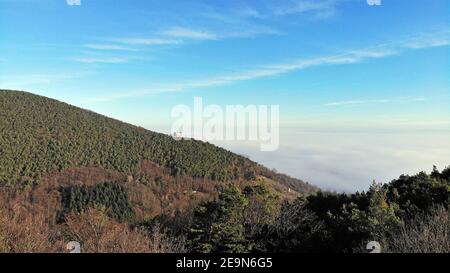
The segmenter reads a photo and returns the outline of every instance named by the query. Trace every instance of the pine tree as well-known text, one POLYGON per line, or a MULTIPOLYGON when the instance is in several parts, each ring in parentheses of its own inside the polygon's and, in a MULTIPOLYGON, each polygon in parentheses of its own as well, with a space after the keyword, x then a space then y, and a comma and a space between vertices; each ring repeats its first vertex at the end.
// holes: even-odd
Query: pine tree
POLYGON ((218 200, 214 202, 208 202, 198 207, 195 212, 193 226, 190 231, 190 236, 192 241, 191 248, 193 252, 204 252, 237 253, 248 252, 249 248, 244 235, 244 216, 243 212, 248 203, 247 199, 236 186, 229 186, 220 192, 218 200))

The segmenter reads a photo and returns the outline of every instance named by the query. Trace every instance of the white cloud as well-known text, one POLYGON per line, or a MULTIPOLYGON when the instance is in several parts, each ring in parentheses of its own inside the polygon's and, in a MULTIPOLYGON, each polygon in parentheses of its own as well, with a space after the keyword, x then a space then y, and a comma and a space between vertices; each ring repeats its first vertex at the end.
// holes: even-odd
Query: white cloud
POLYGON ((126 51, 136 51, 136 49, 119 45, 111 44, 85 44, 84 47, 86 48, 100 50, 109 50, 126 51))
POLYGON ((252 26, 241 27, 241 29, 233 30, 229 30, 228 32, 223 34, 220 38, 246 38, 255 37, 263 35, 279 35, 283 33, 271 27, 263 26, 256 26, 254 25, 252 26))
POLYGON ((183 42, 179 40, 170 39, 156 38, 154 38, 131 37, 129 38, 122 38, 112 39, 112 41, 125 44, 132 45, 141 45, 145 46, 160 45, 173 45, 180 44, 183 42))
POLYGON ((438 46, 446 46, 450 44, 449 42, 440 38, 438 43, 430 43, 429 40, 432 35, 428 35, 427 38, 423 38, 423 36, 417 37, 403 41, 380 45, 368 48, 348 51, 341 54, 305 59, 301 59, 294 62, 268 65, 238 73, 182 83, 171 84, 156 86, 135 93, 131 93, 114 95, 108 98, 97 98, 93 101, 100 101, 143 96, 157 93, 172 92, 179 92, 189 90, 196 88, 205 88, 225 85, 237 82, 269 77, 275 76, 316 66, 352 64, 361 62, 365 60, 382 58, 398 54, 409 49, 419 49, 438 46), (412 47, 410 41, 413 41, 421 47, 412 47), (427 41, 422 40, 427 39, 427 41))
MULTIPOLYGON (((234 38, 242 38, 253 37, 261 35, 278 35, 280 32, 269 27, 259 26, 247 26, 238 30, 230 29, 225 30, 220 34, 209 31, 190 29, 191 28, 173 27, 161 32, 157 37, 126 37, 109 39, 109 41, 130 46, 160 46, 181 45, 193 40, 206 41, 227 39, 234 38)), ((119 50, 138 51, 137 49, 115 44, 87 44, 83 47, 100 50, 119 50)))
POLYGON ((265 17, 263 14, 254 8, 253 8, 249 6, 242 8, 237 11, 237 14, 243 17, 256 18, 261 19, 265 17))
POLYGON ((425 98, 419 97, 415 98, 406 98, 388 99, 384 99, 364 100, 351 100, 341 101, 331 102, 324 105, 328 106, 341 106, 346 105, 367 104, 378 104, 391 103, 412 102, 425 101, 425 98))
POLYGON ((335 0, 297 0, 295 1, 288 1, 287 0, 288 4, 280 5, 274 8, 274 14, 280 16, 297 14, 308 13, 313 13, 317 17, 326 18, 324 17, 329 17, 335 14, 336 10, 336 6, 337 4, 335 0))
POLYGON ((412 49, 420 49, 425 48, 436 47, 445 46, 450 44, 450 31, 446 31, 438 34, 424 34, 414 38, 408 39, 402 42, 402 46, 412 49))
POLYGON ((66 80, 82 78, 92 73, 88 72, 74 72, 72 73, 33 73, 21 75, 0 75, 0 88, 17 89, 31 86, 40 85, 46 85, 66 80))
MULTIPOLYGON (((186 14, 178 14, 182 22, 193 24, 200 22, 202 26, 208 26, 199 28, 195 27, 184 27, 175 25, 151 36, 131 37, 125 37, 109 39, 110 42, 114 42, 122 44, 138 46, 157 46, 185 44, 191 40, 198 40, 207 41, 240 38, 251 38, 262 35, 280 35, 282 32, 261 22, 255 23, 253 19, 266 19, 269 17, 293 14, 299 13, 312 12, 315 16, 326 17, 333 13, 336 5, 334 0, 291 0, 281 3, 261 3, 256 7, 252 5, 241 5, 235 6, 231 9, 223 8, 225 9, 216 10, 206 5, 199 5, 199 14, 189 14, 189 20, 185 19, 186 14), (265 6, 264 10, 260 10, 260 6, 265 6)), ((100 50, 132 50, 134 49, 117 45, 103 44, 88 44, 84 47, 100 50)))
POLYGON ((129 58, 119 57, 114 57, 96 58, 88 57, 84 57, 82 58, 77 58, 73 59, 74 61, 84 63, 110 63, 108 64, 117 63, 127 63, 129 60, 129 58))
POLYGON ((219 37, 215 34, 210 32, 205 31, 201 31, 187 28, 177 27, 173 27, 161 33, 163 34, 163 35, 172 37, 181 38, 193 39, 202 40, 217 40, 218 38, 219 37))

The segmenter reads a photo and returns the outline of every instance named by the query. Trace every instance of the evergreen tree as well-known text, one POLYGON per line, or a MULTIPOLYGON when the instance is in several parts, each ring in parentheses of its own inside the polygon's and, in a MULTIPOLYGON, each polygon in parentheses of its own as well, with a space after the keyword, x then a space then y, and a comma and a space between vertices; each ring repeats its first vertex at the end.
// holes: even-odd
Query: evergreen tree
POLYGON ((223 189, 220 193, 217 201, 205 203, 197 208, 194 215, 194 224, 190 231, 191 245, 192 252, 201 252, 240 253, 250 251, 244 236, 244 216, 243 212, 248 203, 246 198, 236 186, 230 186, 223 189))

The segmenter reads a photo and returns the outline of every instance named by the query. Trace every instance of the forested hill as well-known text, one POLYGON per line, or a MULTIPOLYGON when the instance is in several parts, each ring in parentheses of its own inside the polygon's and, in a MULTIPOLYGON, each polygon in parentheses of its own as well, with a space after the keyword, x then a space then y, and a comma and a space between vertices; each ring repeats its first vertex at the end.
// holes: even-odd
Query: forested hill
POLYGON ((50 99, 22 92, 0 91, 0 253, 65 252, 67 243, 74 240, 80 242, 83 252, 157 252, 272 253, 336 252, 341 253, 366 252, 367 241, 378 241, 383 252, 437 252, 448 253, 450 248, 449 202, 450 198, 450 166, 441 171, 435 167, 430 175, 424 172, 411 176, 403 175, 387 184, 373 184, 368 191, 351 194, 341 194, 317 192, 317 188, 285 175, 279 174, 243 157, 206 143, 190 140, 177 141, 169 136, 152 132, 50 99))
POLYGON ((275 173, 260 165, 245 158, 221 148, 204 142, 193 140, 175 140, 170 136, 150 131, 48 98, 19 91, 0 90, 0 185, 38 184, 41 176, 53 171, 61 171, 74 167, 99 167, 131 175, 143 161, 150 161, 170 171, 173 176, 184 175, 196 178, 204 178, 216 181, 249 180, 262 175, 294 189, 299 192, 308 193, 316 192, 317 188, 302 181, 275 173))

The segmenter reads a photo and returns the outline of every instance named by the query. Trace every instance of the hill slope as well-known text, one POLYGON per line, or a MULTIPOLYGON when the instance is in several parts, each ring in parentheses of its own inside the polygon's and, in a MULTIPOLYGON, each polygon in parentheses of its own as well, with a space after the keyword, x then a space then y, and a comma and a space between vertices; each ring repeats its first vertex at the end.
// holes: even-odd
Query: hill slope
POLYGON ((299 180, 275 173, 256 163, 226 150, 204 142, 193 140, 176 141, 170 136, 153 132, 48 98, 18 91, 0 90, 0 185, 9 185, 38 184, 41 177, 51 172, 62 171, 75 167, 98 167, 130 175, 134 174, 142 162, 149 161, 168 170, 172 176, 184 175, 194 178, 202 178, 217 181, 248 180, 261 175, 277 181, 299 192, 306 193, 316 192, 317 188, 299 180))
POLYGON ((66 252, 66 243, 75 240, 81 243, 83 252, 243 252, 269 253, 340 252, 346 253, 366 251, 360 248, 373 239, 383 243, 383 249, 394 252, 448 252, 449 230, 450 166, 440 172, 435 166, 431 175, 423 172, 413 176, 402 176, 388 184, 373 184, 367 192, 348 194, 319 193, 299 198, 300 193, 314 193, 316 188, 285 175, 274 172, 245 158, 209 144, 196 141, 176 141, 165 135, 155 133, 50 99, 22 92, 0 91, 0 221, 0 252, 66 252), (298 192, 287 190, 295 188, 298 192))

